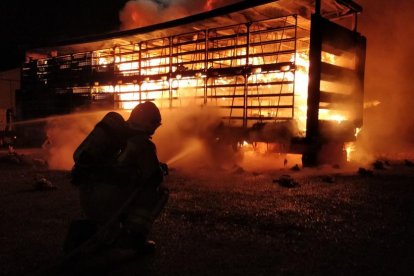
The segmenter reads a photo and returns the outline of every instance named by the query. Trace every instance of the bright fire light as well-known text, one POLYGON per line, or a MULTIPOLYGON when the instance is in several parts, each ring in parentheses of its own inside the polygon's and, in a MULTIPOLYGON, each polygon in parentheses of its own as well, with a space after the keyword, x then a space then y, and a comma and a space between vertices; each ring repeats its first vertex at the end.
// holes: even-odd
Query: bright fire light
MULTIPOLYGON (((202 82, 206 81, 205 75, 198 72, 191 78, 186 78, 184 81, 181 74, 177 74, 175 79, 167 81, 166 78, 156 81, 145 80, 140 84, 121 84, 114 86, 97 86, 94 91, 102 92, 119 93, 120 107, 124 109, 132 109, 139 101, 151 100, 159 101, 166 100, 171 96, 167 92, 170 84, 174 90, 174 94, 178 96, 180 90, 185 90, 186 94, 184 97, 188 99, 197 96, 194 87, 201 86, 202 82), (166 91, 164 94, 158 91, 166 91)), ((261 72, 261 68, 255 68, 253 76, 258 83, 268 83, 274 81, 294 81, 294 117, 297 122, 299 131, 304 134, 306 130, 307 106, 307 97, 309 77, 309 58, 307 52, 297 52, 291 56, 290 61, 296 64, 296 70, 289 71, 290 67, 278 72, 263 74, 261 72)), ((167 73, 167 69, 165 65, 170 63, 169 58, 159 58, 155 57, 146 60, 145 63, 146 68, 142 70, 141 74, 149 76, 159 74, 167 73)), ((115 56, 115 64, 120 73, 126 76, 132 72, 136 72, 139 68, 139 61, 129 61, 128 55, 121 57, 115 56)), ((340 123, 348 118, 343 114, 338 114, 327 109, 320 108, 319 115, 321 120, 329 120, 340 123)), ((330 63, 335 63, 335 55, 324 53, 322 60, 326 60, 330 63)), ((100 57, 98 52, 98 64, 106 66, 110 63, 109 58, 100 57)), ((215 81, 216 84, 228 85, 232 82, 227 78, 220 78, 215 81)), ((259 65, 263 63, 260 58, 255 57, 251 59, 253 65, 259 65)), ((267 116, 266 111, 255 110, 258 116, 267 116)), ((236 65, 241 66, 246 64, 244 59, 238 59, 236 65)), ((240 50, 237 54, 244 55, 244 50, 240 50)), ((177 62, 179 63, 186 62, 183 58, 177 62)), ((232 55, 231 51, 228 51, 227 55, 232 55)), ((227 98, 221 97, 222 101, 227 98)), ((272 87, 268 85, 269 90, 272 87)), ((279 114, 270 114, 276 116, 279 114)), ((263 104, 263 101, 258 103, 263 104)))
MULTIPOLYGON (((183 78, 181 74, 176 74, 175 79, 167 80, 167 77, 155 81, 148 78, 141 83, 127 84, 119 84, 115 86, 99 86, 95 87, 95 92, 100 92, 119 93, 119 103, 121 108, 126 109, 131 109, 141 101, 148 100, 166 100, 171 96, 168 92, 169 88, 173 89, 174 96, 180 96, 188 99, 197 96, 196 87, 202 86, 207 81, 205 77, 206 76, 199 72, 192 77, 183 78), (185 96, 179 92, 185 90, 185 96)), ((257 83, 263 84, 280 81, 294 81, 294 118, 297 122, 299 131, 304 134, 306 130, 307 102, 307 97, 309 77, 309 57, 307 52, 297 52, 291 55, 290 61, 296 65, 295 70, 291 70, 291 66, 283 66, 279 72, 274 72, 262 73, 260 67, 253 69, 253 75, 249 78, 254 78, 257 83)), ((106 67, 114 60, 117 69, 123 75, 128 76, 129 74, 138 72, 140 66, 138 61, 132 61, 128 55, 111 57, 102 57, 98 52, 94 55, 98 57, 98 64, 106 67)), ((145 68, 141 69, 141 75, 148 76, 163 74, 168 73, 169 58, 164 58, 152 57, 143 61, 145 68)), ((339 122, 346 120, 347 116, 333 112, 331 110, 320 108, 319 115, 321 120, 329 120, 339 122)), ((227 85, 231 85, 234 79, 225 77, 214 80, 216 84, 227 85)), ((331 63, 335 63, 335 55, 324 53, 322 59, 331 63)), ((251 60, 253 65, 260 65, 264 63, 262 59, 254 56, 251 60)), ((256 114, 256 116, 268 116, 267 111, 252 110, 252 114, 256 114)), ((242 66, 246 64, 245 59, 237 59, 235 66, 242 66)), ((187 61, 184 57, 174 62, 179 64, 187 61)), ((237 51, 237 55, 244 55, 246 50, 241 50, 237 51)), ((256 104, 263 104, 268 101, 262 100, 256 104)), ((233 55, 230 49, 226 55, 233 55)), ((267 89, 272 90, 271 86, 267 84, 267 89)), ((270 115, 278 116, 276 109, 276 113, 270 115)), ((267 104, 272 105, 270 101, 267 104)), ((222 100, 227 98, 221 97, 222 100)))
MULTIPOLYGON (((178 46, 171 45, 173 38, 158 40, 152 44, 137 44, 124 49, 117 48, 113 51, 99 50, 92 53, 95 59, 94 64, 113 70, 118 74, 129 78, 130 83, 119 83, 115 85, 104 85, 96 83, 93 89, 94 92, 116 93, 115 99, 119 109, 131 109, 143 100, 155 101, 161 107, 194 106, 219 106, 222 118, 230 118, 225 123, 232 125, 248 118, 249 123, 262 122, 262 118, 267 118, 268 122, 293 119, 297 126, 297 135, 304 137, 306 133, 309 74, 309 47, 306 43, 299 47, 288 42, 277 42, 285 39, 291 41, 292 36, 282 32, 267 33, 264 28, 264 36, 253 29, 251 35, 251 43, 256 46, 250 46, 249 53, 245 48, 247 35, 240 35, 232 40, 225 38, 220 42, 220 36, 212 38, 212 42, 196 33, 184 38, 186 42, 176 41, 178 46), (229 69, 227 74, 209 73, 210 69, 229 69), (244 75, 238 68, 248 68, 248 74, 244 75), (223 45, 208 44, 221 42, 223 45), (280 63, 280 67, 270 67, 280 63), (261 45, 262 40, 267 44, 261 45)), ((337 108, 329 102, 319 104, 319 120, 341 123, 350 119, 349 111, 337 108)), ((346 93, 348 84, 321 81, 321 92, 337 94, 346 93)), ((329 64, 352 68, 352 62, 344 61, 343 57, 322 51, 322 62, 329 64)), ((238 145, 243 148, 252 147, 245 141, 238 145)), ((206 9, 210 8, 214 1, 206 1, 206 9)), ((351 154, 353 147, 346 147, 347 155, 351 154)), ((299 43, 299 37, 295 43, 299 43)))
POLYGON ((346 152, 346 157, 348 162, 350 162, 352 159, 352 154, 356 149, 356 147, 355 142, 347 142, 349 143, 345 143, 344 148, 346 152))

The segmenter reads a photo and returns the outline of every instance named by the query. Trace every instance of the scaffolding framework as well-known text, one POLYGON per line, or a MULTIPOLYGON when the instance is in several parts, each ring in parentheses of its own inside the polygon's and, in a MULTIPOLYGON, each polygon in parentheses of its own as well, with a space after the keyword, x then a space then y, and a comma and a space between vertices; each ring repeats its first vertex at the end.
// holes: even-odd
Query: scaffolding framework
POLYGON ((27 61, 22 68, 22 90, 28 92, 24 97, 31 109, 38 107, 41 112, 47 109, 48 103, 53 105, 52 114, 70 112, 70 107, 81 104, 86 100, 108 108, 131 109, 142 101, 155 101, 160 108, 181 108, 197 106, 212 107, 217 109, 224 126, 246 129, 269 123, 283 124, 290 123, 294 126, 292 136, 306 139, 310 141, 331 140, 345 141, 353 139, 356 129, 362 126, 363 86, 365 51, 365 38, 358 33, 333 23, 319 15, 315 15, 309 20, 296 15, 287 16, 204 29, 149 39, 92 51, 27 61), (44 98, 53 97, 53 102, 44 98))
POLYGON ((309 52, 309 21, 293 15, 283 17, 201 30, 122 45, 113 48, 36 60, 27 62, 23 68, 23 80, 25 86, 44 85, 55 88, 64 93, 71 93, 97 99, 107 93, 112 93, 114 100, 115 108, 131 108, 141 101, 157 101, 160 107, 174 108, 192 105, 218 107, 226 125, 248 127, 259 122, 292 120, 295 116, 295 85, 296 59, 299 52, 309 52))
POLYGON ((141 28, 76 39, 35 49, 26 56, 31 58, 22 67, 22 87, 19 99, 22 120, 70 113, 82 108, 131 109, 143 101, 155 101, 160 108, 178 109, 196 106, 211 107, 221 116, 224 135, 229 134, 231 143, 243 141, 274 143, 281 145, 282 151, 303 154, 303 164, 315 165, 325 148, 332 149, 330 156, 340 155, 344 148, 344 143, 355 140, 356 134, 362 125, 366 38, 357 31, 357 16, 363 9, 351 0, 297 1, 256 0, 241 2, 203 13, 141 28))

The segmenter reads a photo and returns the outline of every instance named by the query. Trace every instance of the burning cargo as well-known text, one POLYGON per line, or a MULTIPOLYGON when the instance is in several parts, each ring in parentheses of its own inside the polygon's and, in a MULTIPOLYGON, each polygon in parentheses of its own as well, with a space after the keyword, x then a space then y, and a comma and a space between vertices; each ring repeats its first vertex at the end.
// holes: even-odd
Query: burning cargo
POLYGON ((27 52, 27 60, 22 69, 22 87, 20 102, 22 119, 70 113, 82 107, 97 106, 112 109, 131 109, 137 104, 144 101, 154 101, 162 109, 184 108, 190 106, 214 107, 219 110, 222 120, 215 137, 231 144, 240 145, 244 142, 255 143, 261 142, 277 144, 280 151, 303 154, 303 165, 312 165, 325 161, 323 157, 333 155, 324 153, 334 151, 337 156, 344 156, 346 143, 354 141, 358 131, 362 126, 365 49, 366 39, 357 32, 357 15, 363 9, 351 0, 301 1, 279 0, 254 0, 241 2, 214 10, 167 22, 125 31, 93 36, 34 49, 27 52))

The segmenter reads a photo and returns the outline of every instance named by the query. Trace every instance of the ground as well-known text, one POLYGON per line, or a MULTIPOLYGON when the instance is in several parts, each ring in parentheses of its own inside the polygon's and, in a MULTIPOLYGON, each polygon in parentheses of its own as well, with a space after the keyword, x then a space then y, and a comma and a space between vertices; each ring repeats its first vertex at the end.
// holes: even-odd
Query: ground
POLYGON ((413 275, 414 249, 414 167, 402 160, 387 160, 383 169, 358 172, 358 167, 302 169, 298 171, 287 169, 277 169, 264 172, 251 172, 240 169, 230 170, 203 168, 189 174, 173 168, 165 182, 172 192, 165 210, 155 224, 151 236, 157 243, 156 254, 148 256, 138 256, 129 251, 116 250, 97 253, 56 273, 55 266, 62 256, 62 245, 71 220, 82 217, 76 189, 69 183, 69 171, 55 171, 47 169, 40 160, 27 158, 16 162, 3 155, 0 159, 0 216, 1 222, 0 275, 47 275, 52 273, 66 275, 310 275, 413 275), (43 177, 58 189, 44 191, 36 190, 35 183, 43 177), (288 174, 298 185, 294 187, 285 187, 278 182, 283 174, 288 174))

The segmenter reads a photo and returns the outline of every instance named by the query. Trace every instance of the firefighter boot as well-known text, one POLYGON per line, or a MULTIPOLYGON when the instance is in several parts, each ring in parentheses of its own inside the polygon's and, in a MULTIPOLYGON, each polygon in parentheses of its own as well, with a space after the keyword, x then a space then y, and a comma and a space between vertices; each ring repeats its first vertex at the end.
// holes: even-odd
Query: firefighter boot
POLYGON ((156 243, 152 240, 147 240, 149 239, 142 237, 136 236, 134 237, 133 238, 133 248, 137 254, 142 255, 151 255, 155 253, 156 247, 156 243))
POLYGON ((137 254, 142 255, 146 255, 155 253, 155 242, 146 238, 146 235, 141 234, 137 233, 133 233, 126 231, 124 231, 122 235, 119 236, 117 240, 113 243, 113 247, 123 249, 134 250, 137 254))

